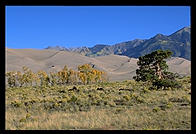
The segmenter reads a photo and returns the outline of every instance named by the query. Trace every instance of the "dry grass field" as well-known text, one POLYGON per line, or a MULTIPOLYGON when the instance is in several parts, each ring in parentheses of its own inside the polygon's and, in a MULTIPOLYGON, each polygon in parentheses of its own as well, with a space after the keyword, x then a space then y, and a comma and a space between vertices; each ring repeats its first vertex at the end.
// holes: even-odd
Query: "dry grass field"
POLYGON ((190 76, 188 76, 177 80, 182 84, 182 88, 178 89, 174 88, 173 89, 169 88, 164 90, 160 89, 158 90, 149 88, 152 86, 148 83, 136 82, 133 80, 128 80, 121 82, 111 82, 87 85, 71 85, 50 87, 20 87, 6 88, 6 130, 79 130, 83 129, 94 130, 165 130, 191 130, 191 80, 190 76))

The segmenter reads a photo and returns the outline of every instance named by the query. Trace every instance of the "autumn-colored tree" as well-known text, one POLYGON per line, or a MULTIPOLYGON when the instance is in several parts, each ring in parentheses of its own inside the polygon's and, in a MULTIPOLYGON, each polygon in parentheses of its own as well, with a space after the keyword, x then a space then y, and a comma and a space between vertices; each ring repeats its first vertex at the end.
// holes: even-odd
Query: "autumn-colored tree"
POLYGON ((36 73, 32 72, 30 68, 29 70, 29 68, 24 66, 23 69, 24 73, 23 74, 19 71, 16 72, 16 78, 19 85, 21 88, 25 83, 27 87, 27 85, 28 85, 32 86, 34 81, 37 86, 37 81, 39 81, 39 79, 36 73))
POLYGON ((58 81, 58 78, 57 73, 50 72, 50 80, 51 86, 56 86, 58 81))
POLYGON ((105 72, 97 70, 93 68, 92 67, 92 66, 88 64, 86 64, 78 66, 78 70, 80 75, 78 76, 80 76, 80 80, 85 84, 89 84, 95 82, 102 82, 106 80, 107 80, 107 76, 105 72))
POLYGON ((43 86, 48 86, 50 81, 50 79, 47 74, 46 72, 42 71, 38 71, 38 75, 40 80, 40 85, 43 86))
POLYGON ((72 69, 69 69, 68 74, 68 82, 72 84, 76 84, 77 82, 77 72, 72 69))
POLYGON ((91 65, 87 64, 83 64, 85 65, 79 65, 78 67, 78 71, 83 72, 81 73, 86 73, 86 75, 89 71, 93 70, 92 69, 91 65))
POLYGON ((32 86, 34 83, 37 87, 39 85, 43 86, 47 86, 52 85, 50 86, 69 84, 77 84, 79 81, 83 83, 84 84, 90 84, 98 82, 102 82, 106 80, 106 76, 107 76, 105 72, 97 70, 91 67, 91 65, 87 64, 82 65, 78 66, 78 71, 74 71, 73 69, 68 69, 66 65, 64 67, 62 70, 56 73, 50 72, 49 76, 46 72, 42 71, 41 70, 36 73, 32 72, 29 68, 25 66, 22 68, 24 73, 23 74, 19 71, 16 72, 14 71, 6 73, 7 81, 8 81, 8 85, 11 87, 17 86, 17 82, 19 86, 24 86, 24 85, 28 86, 32 86))
POLYGON ((22 77, 24 78, 22 78, 24 82, 26 85, 27 87, 28 85, 32 86, 34 78, 34 73, 30 70, 32 69, 27 68, 29 67, 23 66, 23 71, 24 73, 22 77))
POLYGON ((33 73, 33 81, 34 81, 36 86, 39 86, 40 80, 38 73, 33 73))
POLYGON ((91 80, 91 74, 92 68, 89 64, 85 64, 83 65, 79 65, 78 68, 79 73, 79 77, 83 84, 89 84, 91 80))
POLYGON ((96 75, 95 79, 96 83, 101 82, 101 79, 102 75, 101 71, 97 70, 96 71, 96 75))
POLYGON ((93 83, 94 79, 94 75, 92 71, 94 70, 92 70, 88 72, 87 75, 87 84, 89 84, 93 83))
POLYGON ((24 85, 23 74, 19 71, 17 71, 16 78, 18 82, 20 87, 22 87, 24 85))
POLYGON ((57 73, 57 75, 59 79, 59 84, 63 84, 63 85, 67 83, 68 83, 69 79, 68 81, 68 69, 66 65, 65 65, 63 69, 57 73))
POLYGON ((58 77, 57 82, 58 85, 62 85, 61 72, 60 70, 58 73, 57 71, 57 79, 58 77))
POLYGON ((7 72, 6 74, 7 80, 9 87, 15 87, 16 85, 16 72, 14 71, 10 72, 7 72))
POLYGON ((97 75, 97 71, 98 70, 94 69, 91 71, 91 75, 92 83, 95 83, 97 81, 95 80, 97 75))
POLYGON ((87 78, 86 74, 82 72, 78 72, 79 79, 80 79, 83 84, 86 84, 87 78))

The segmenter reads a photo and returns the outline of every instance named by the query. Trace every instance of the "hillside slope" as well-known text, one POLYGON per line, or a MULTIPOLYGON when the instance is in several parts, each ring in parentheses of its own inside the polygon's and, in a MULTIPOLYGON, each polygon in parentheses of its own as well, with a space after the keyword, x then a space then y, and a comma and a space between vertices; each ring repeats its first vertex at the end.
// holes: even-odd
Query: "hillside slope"
MULTIPOLYGON (((36 72, 39 70, 43 70, 47 72, 53 71, 55 72, 60 70, 66 65, 70 68, 77 70, 77 66, 80 65, 88 63, 89 64, 94 65, 95 68, 107 72, 110 81, 119 81, 132 79, 138 66, 137 67, 137 63, 138 59, 134 58, 130 58, 126 56, 114 55, 109 55, 96 57, 94 58, 81 55, 77 53, 65 51, 51 50, 46 50, 26 49, 6 49, 6 72, 9 71, 17 70, 18 71, 22 71, 22 66, 26 66, 32 69, 32 71, 36 72)), ((190 75, 191 71, 191 62, 183 58, 174 57, 170 59, 169 58, 167 62, 169 66, 169 70, 173 72, 176 72, 182 75, 190 75)))

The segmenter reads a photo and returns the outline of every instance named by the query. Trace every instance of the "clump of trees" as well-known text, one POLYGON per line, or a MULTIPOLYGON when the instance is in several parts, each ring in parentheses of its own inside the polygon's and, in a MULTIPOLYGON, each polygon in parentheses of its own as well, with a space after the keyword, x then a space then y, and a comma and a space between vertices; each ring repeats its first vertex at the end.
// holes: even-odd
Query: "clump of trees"
POLYGON ((104 71, 100 71, 96 69, 92 68, 92 66, 88 64, 83 64, 85 65, 78 66, 78 70, 79 78, 82 82, 83 84, 98 83, 104 81, 108 80, 107 79, 107 76, 105 72, 104 71))
POLYGON ((23 68, 23 72, 17 71, 6 72, 6 77, 7 83, 9 87, 15 87, 20 86, 18 87, 26 86, 30 86, 34 85, 39 86, 54 86, 59 85, 76 84, 80 84, 78 83, 85 84, 90 84, 103 82, 107 81, 108 78, 106 72, 102 71, 92 68, 92 66, 88 64, 83 64, 85 65, 79 65, 78 67, 78 71, 76 71, 72 69, 70 69, 65 65, 63 69, 55 73, 56 72, 50 72, 48 75, 45 71, 41 70, 36 73, 35 73, 29 69, 30 68, 24 66, 23 68))
POLYGON ((144 56, 139 57, 139 62, 138 60, 137 64, 139 67, 140 68, 136 70, 136 76, 133 77, 136 81, 151 82, 154 87, 155 85, 158 89, 161 88, 165 88, 163 89, 170 87, 180 87, 180 84, 175 80, 176 76, 174 73, 166 71, 168 70, 168 66, 166 63, 165 59, 170 58, 172 54, 173 53, 169 50, 157 50, 153 52, 144 56))

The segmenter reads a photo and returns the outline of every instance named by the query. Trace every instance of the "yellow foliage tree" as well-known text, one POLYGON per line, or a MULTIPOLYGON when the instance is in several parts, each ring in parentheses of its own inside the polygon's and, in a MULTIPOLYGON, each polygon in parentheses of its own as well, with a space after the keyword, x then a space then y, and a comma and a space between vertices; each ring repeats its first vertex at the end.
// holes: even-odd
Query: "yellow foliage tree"
POLYGON ((31 87, 34 79, 34 73, 30 70, 32 69, 27 68, 29 67, 23 66, 23 70, 24 74, 22 76, 23 82, 27 85, 25 86, 30 85, 31 87))
POLYGON ((57 73, 57 75, 59 79, 59 84, 63 84, 63 85, 67 83, 68 83, 69 80, 68 75, 68 69, 66 65, 65 65, 63 69, 57 73))
POLYGON ((51 86, 56 86, 58 81, 58 77, 57 73, 50 72, 50 78, 51 86))
POLYGON ((83 84, 89 84, 91 80, 90 73, 91 75, 92 68, 89 64, 85 64, 83 65, 79 65, 78 68, 79 73, 79 77, 83 84))
POLYGON ((15 87, 16 85, 16 72, 14 71, 10 72, 7 72, 6 74, 7 80, 9 87, 15 87))
POLYGON ((16 77, 20 87, 22 87, 24 85, 23 74, 19 71, 17 71, 16 77))
POLYGON ((77 72, 72 69, 69 69, 68 76, 69 83, 74 84, 78 83, 77 82, 77 72))
POLYGON ((38 86, 40 82, 40 79, 38 74, 37 73, 33 73, 33 81, 34 81, 36 86, 38 86))
POLYGON ((35 82, 36 85, 47 86, 49 86, 50 83, 52 86, 64 84, 77 84, 79 81, 83 83, 84 84, 90 84, 98 82, 102 82, 107 80, 107 75, 105 72, 97 70, 91 67, 91 65, 87 64, 83 64, 85 65, 79 65, 78 67, 78 71, 74 71, 73 69, 68 69, 66 65, 64 67, 62 70, 56 73, 50 72, 50 75, 49 75, 45 72, 41 70, 36 73, 32 72, 29 68, 25 66, 22 68, 24 73, 23 74, 19 71, 16 72, 14 71, 6 73, 7 81, 9 86, 12 87, 16 86, 18 81, 19 86, 28 85, 32 86, 35 82))
POLYGON ((46 72, 40 70, 39 72, 38 70, 38 74, 40 81, 40 85, 43 86, 48 86, 50 81, 50 80, 46 72))
POLYGON ((90 64, 86 64, 78 66, 78 70, 80 75, 79 76, 80 80, 84 83, 82 84, 88 84, 96 82, 102 82, 107 80, 107 74, 105 72, 94 69, 92 67, 90 64))
POLYGON ((79 78, 83 84, 86 84, 87 79, 86 74, 82 72, 78 72, 79 78))

